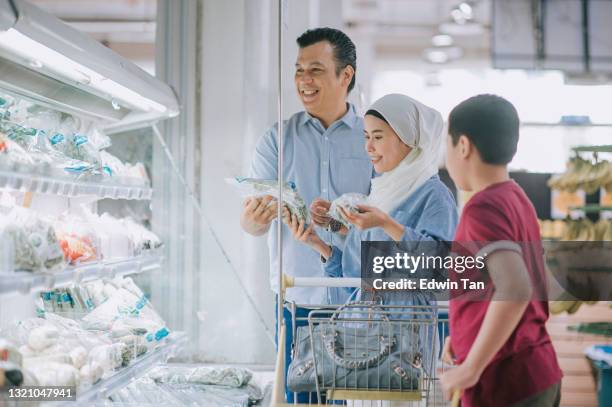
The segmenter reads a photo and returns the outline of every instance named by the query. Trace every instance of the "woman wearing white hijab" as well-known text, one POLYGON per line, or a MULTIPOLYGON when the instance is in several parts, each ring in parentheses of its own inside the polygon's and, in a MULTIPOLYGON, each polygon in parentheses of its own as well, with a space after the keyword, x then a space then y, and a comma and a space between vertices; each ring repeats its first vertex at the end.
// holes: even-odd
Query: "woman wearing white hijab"
MULTIPOLYGON (((405 95, 389 94, 373 103, 364 118, 365 136, 365 147, 377 173, 383 174, 373 179, 368 204, 358 206, 359 213, 342 212, 345 218, 353 225, 348 231, 344 247, 328 246, 316 233, 311 225, 306 228, 294 218, 284 217, 295 238, 311 246, 321 254, 326 275, 336 277, 361 277, 361 241, 445 242, 452 241, 458 219, 456 205, 451 193, 440 180, 438 174, 438 165, 443 139, 443 121, 439 112, 405 95)), ((330 303, 337 304, 345 302, 351 294, 350 290, 330 289, 330 303)), ((405 293, 397 292, 382 296, 385 303, 407 303, 405 293)), ((414 304, 429 304, 433 297, 429 295, 416 295, 407 302, 414 304)))

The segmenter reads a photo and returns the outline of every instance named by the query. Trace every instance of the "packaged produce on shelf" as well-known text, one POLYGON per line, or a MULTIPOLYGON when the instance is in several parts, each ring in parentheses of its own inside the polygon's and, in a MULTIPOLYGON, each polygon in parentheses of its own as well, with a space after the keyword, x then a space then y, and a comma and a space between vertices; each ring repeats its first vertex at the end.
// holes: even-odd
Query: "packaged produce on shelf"
POLYGON ((342 223, 345 227, 349 228, 352 225, 347 221, 345 220, 341 213, 339 209, 342 208, 348 212, 357 213, 357 205, 363 205, 367 204, 367 196, 363 194, 357 193, 345 193, 333 201, 332 202, 329 210, 328 215, 334 219, 342 223))
POLYGON ((14 263, 13 268, 17 270, 34 272, 35 271, 47 271, 54 272, 64 267, 64 257, 59 241, 52 224, 33 211, 20 207, 14 207, 10 209, 0 209, 0 240, 10 240, 14 251, 13 259, 14 263))
POLYGON ((149 185, 150 181, 144 165, 141 162, 133 165, 128 163, 123 163, 120 159, 105 151, 101 151, 100 154, 104 170, 107 174, 114 177, 127 178, 137 182, 143 185, 149 185))
POLYGON ((11 168, 18 165, 33 165, 35 162, 33 158, 17 143, 10 139, 0 129, 0 164, 4 168, 11 168))
POLYGON ((168 331, 163 320, 154 309, 146 297, 130 277, 106 280, 101 290, 98 281, 92 287, 93 296, 99 304, 88 314, 82 320, 86 329, 112 331, 115 324, 119 324, 116 330, 124 330, 128 327, 135 330, 127 334, 140 333, 145 334, 145 339, 153 345, 168 335, 168 331))
POLYGON ((12 328, 7 330, 6 335, 11 342, 0 340, 0 355, 6 355, 5 359, 18 366, 23 366, 24 384, 50 386, 88 386, 113 373, 116 369, 129 365, 131 361, 156 347, 169 333, 164 322, 155 311, 141 291, 130 279, 117 279, 91 284, 95 299, 90 298, 89 291, 83 287, 74 287, 41 294, 44 309, 39 309, 38 317, 17 321, 12 328), (83 303, 89 304, 80 306, 79 312, 70 312, 69 307, 83 303), (52 307, 57 313, 49 311, 52 307))
POLYGON ((22 356, 17 347, 11 342, 4 338, 0 337, 0 362, 10 362, 20 367, 22 363, 22 356))
POLYGON ((85 122, 75 117, 23 101, 0 95, 0 131, 7 140, 3 142, 0 138, 0 152, 4 151, 7 155, 2 157, 5 165, 17 170, 29 172, 34 169, 38 173, 79 179, 92 176, 106 178, 118 176, 131 185, 148 186, 149 180, 142 164, 125 164, 115 157, 103 150, 111 145, 110 138, 102 133, 94 121, 85 122))
MULTIPOLYGON (((233 178, 226 178, 227 183, 237 188, 237 189, 243 197, 258 197, 268 195, 272 196, 278 200, 279 195, 278 180, 272 180, 238 177, 233 178)), ((308 223, 310 222, 308 209, 303 199, 299 194, 297 187, 294 182, 287 182, 283 187, 282 194, 284 206, 285 204, 292 215, 295 214, 299 220, 308 223)))
POLYGON ((142 225, 129 218, 121 218, 121 223, 130 236, 135 248, 135 253, 138 254, 148 250, 153 250, 162 246, 162 242, 157 235, 142 225))
POLYGON ((604 160, 594 163, 589 160, 576 156, 571 159, 567 164, 567 169, 565 173, 552 177, 548 182, 549 187, 553 189, 571 192, 581 189, 590 194, 602 187, 608 191, 612 191, 612 163, 608 161, 604 160))
POLYGON ((205 391, 215 393, 218 391, 220 396, 225 388, 227 396, 233 394, 244 394, 248 395, 249 404, 254 404, 263 399, 263 392, 257 383, 253 379, 253 374, 249 369, 236 367, 179 366, 166 365, 156 368, 148 376, 159 384, 165 384, 169 388, 183 388, 190 385, 205 391), (231 389, 235 390, 227 392, 231 389))
POLYGON ((67 216, 62 218, 54 223, 55 228, 62 250, 67 261, 71 264, 79 264, 96 260, 100 258, 99 248, 100 244, 96 230, 88 223, 72 219, 69 219, 67 216))
POLYGON ((85 221, 95 232, 100 251, 100 256, 106 260, 131 257, 135 254, 134 243, 128 231, 123 226, 122 222, 114 217, 106 213, 100 216, 90 213, 85 213, 85 221))

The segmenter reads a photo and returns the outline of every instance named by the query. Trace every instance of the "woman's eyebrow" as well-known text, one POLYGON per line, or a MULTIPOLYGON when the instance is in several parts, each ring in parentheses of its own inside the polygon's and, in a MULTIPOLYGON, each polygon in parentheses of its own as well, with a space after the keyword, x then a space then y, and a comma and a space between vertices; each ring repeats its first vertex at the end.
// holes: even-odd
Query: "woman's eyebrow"
POLYGON ((381 129, 374 129, 376 130, 372 130, 371 133, 383 133, 383 130, 381 129))

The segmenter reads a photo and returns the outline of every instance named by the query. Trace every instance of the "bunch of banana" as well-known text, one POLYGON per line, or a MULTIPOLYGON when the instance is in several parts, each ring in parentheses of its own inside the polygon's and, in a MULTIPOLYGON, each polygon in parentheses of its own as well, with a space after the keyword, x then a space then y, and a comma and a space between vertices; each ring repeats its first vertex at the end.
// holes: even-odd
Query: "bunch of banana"
POLYGON ((554 301, 549 301, 549 311, 553 314, 559 314, 563 312, 567 312, 569 314, 573 314, 578 311, 582 304, 592 305, 597 303, 597 301, 583 301, 575 299, 574 297, 567 293, 563 293, 559 299, 554 301))
POLYGON ((583 189, 586 193, 590 194, 595 192, 601 187, 610 188, 606 190, 612 190, 612 164, 608 161, 602 161, 595 164, 588 160, 578 157, 574 157, 568 162, 566 172, 551 178, 547 183, 550 188, 563 191, 574 192, 579 189, 583 189))
POLYGON ((578 220, 570 220, 566 221, 566 226, 563 234, 561 238, 562 241, 589 241, 594 240, 595 236, 594 225, 589 219, 585 218, 578 220))
POLYGON ((542 239, 547 240, 560 240, 565 233, 566 223, 562 220, 548 220, 540 221, 539 219, 540 231, 542 239))

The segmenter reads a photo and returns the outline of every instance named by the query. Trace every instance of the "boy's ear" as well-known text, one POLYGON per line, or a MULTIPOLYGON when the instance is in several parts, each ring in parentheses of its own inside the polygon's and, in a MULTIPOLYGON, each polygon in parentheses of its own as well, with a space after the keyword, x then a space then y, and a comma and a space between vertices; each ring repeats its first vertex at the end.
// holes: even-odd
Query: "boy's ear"
POLYGON ((469 159, 473 152, 473 145, 468 137, 462 134, 459 138, 458 143, 459 151, 461 158, 465 159, 469 159))

